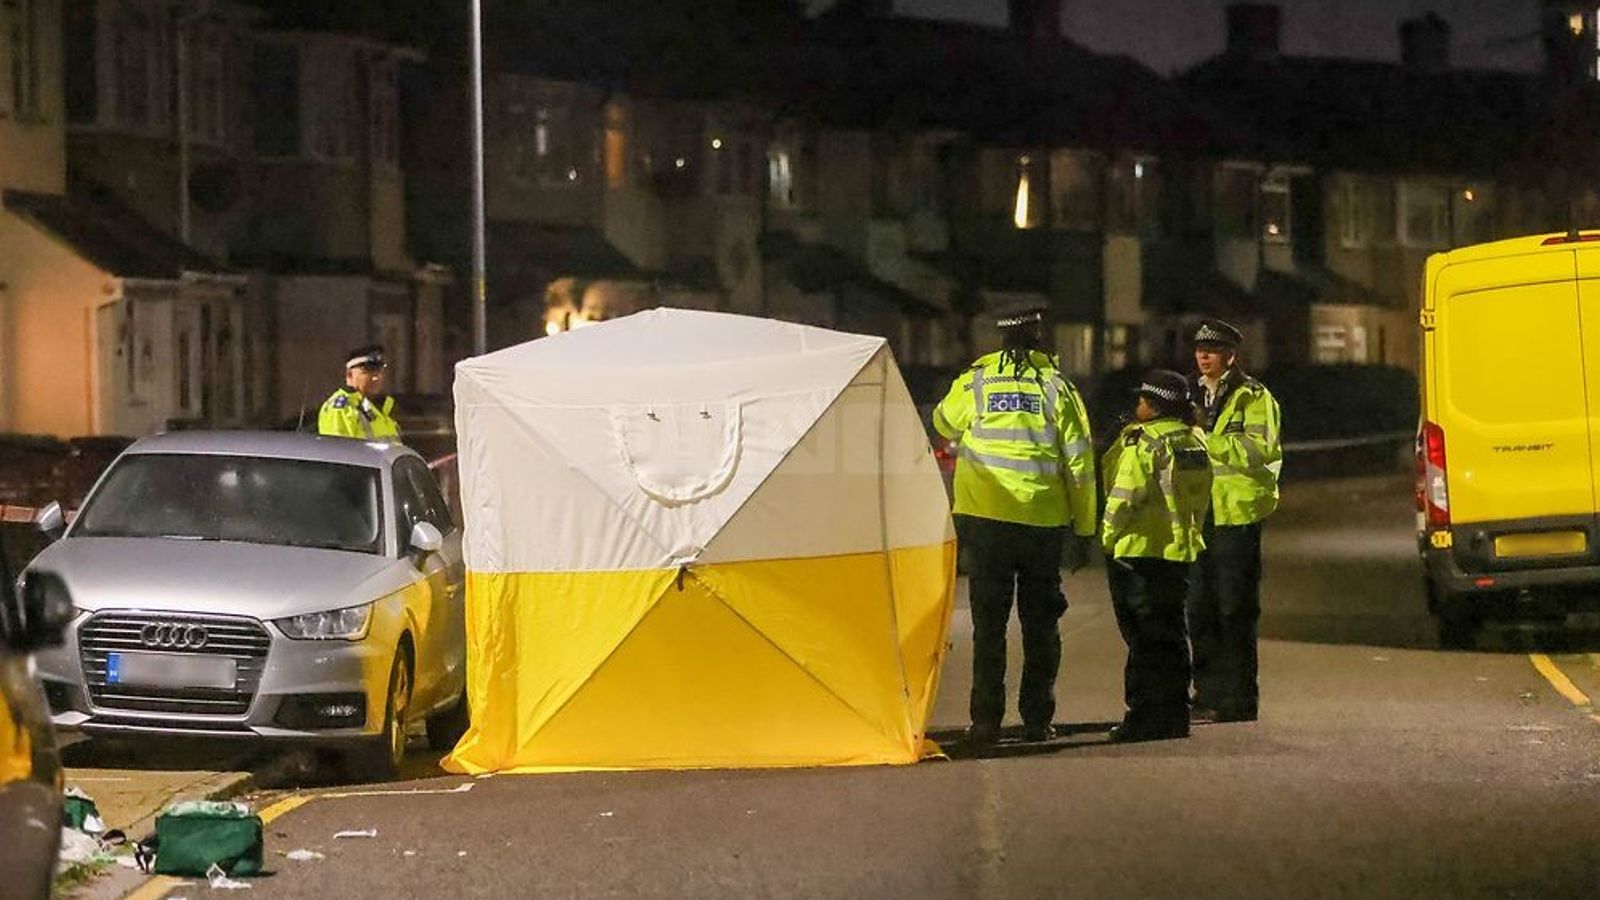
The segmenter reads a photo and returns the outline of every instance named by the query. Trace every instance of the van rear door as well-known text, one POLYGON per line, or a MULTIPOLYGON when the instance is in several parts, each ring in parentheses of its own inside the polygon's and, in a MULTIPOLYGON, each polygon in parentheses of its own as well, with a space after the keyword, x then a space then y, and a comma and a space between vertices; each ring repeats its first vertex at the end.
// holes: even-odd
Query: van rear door
MULTIPOLYGON (((1457 559, 1467 571, 1573 563, 1575 555, 1591 554, 1596 498, 1590 397, 1600 398, 1600 281, 1584 285, 1581 299, 1574 251, 1542 251, 1444 266, 1430 292, 1434 307, 1432 409, 1445 436, 1449 509, 1457 559)), ((1600 279, 1599 255, 1593 263, 1600 279)))

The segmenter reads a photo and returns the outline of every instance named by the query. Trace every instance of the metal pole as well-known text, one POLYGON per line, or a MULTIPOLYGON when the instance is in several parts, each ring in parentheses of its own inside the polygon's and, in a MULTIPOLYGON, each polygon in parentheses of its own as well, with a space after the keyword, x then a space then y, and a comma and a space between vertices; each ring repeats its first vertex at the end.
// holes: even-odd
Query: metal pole
POLYGON ((486 351, 486 300, 484 150, 481 0, 471 0, 471 86, 473 173, 473 213, 472 276, 474 355, 483 355, 486 351))
POLYGON ((179 154, 178 195, 180 241, 187 247, 191 242, 191 215, 189 198, 190 188, 189 90, 188 30, 193 17, 179 14, 177 21, 177 118, 179 154))

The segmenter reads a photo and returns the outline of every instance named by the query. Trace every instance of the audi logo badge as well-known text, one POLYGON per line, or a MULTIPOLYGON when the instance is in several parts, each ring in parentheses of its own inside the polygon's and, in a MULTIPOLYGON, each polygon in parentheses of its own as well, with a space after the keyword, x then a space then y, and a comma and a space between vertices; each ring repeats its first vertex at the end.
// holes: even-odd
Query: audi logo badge
POLYGON ((144 626, 140 633, 141 642, 147 647, 166 649, 185 649, 196 650, 204 647, 208 639, 208 632, 203 626, 190 624, 174 623, 153 623, 144 626))

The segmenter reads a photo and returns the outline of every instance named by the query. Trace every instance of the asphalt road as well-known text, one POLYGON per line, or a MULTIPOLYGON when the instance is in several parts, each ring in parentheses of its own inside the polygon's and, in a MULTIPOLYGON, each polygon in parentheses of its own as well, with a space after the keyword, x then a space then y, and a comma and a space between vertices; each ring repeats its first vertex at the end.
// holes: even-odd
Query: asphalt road
MULTIPOLYGON (((1600 897, 1600 723, 1537 671, 1527 651, 1545 638, 1517 628, 1486 631, 1476 652, 1439 651, 1418 587, 1407 483, 1395 479, 1295 485, 1267 536, 1262 717, 1258 723, 1203 726, 1186 741, 1130 746, 1106 745, 1105 728, 1120 717, 1121 646, 1098 569, 1070 578, 1059 718, 1069 734, 1046 746, 1002 745, 995 754, 898 768, 573 774, 556 776, 434 777, 429 756, 415 755, 413 781, 355 788, 322 787, 262 797, 264 807, 291 795, 306 801, 268 825, 269 876, 255 880, 250 898, 407 897, 684 897, 1149 898, 1600 897), (340 830, 369 828, 375 838, 334 839, 340 830), (314 849, 325 858, 294 862, 283 854, 314 849)), ((971 623, 961 606, 934 722, 937 737, 953 738, 964 725, 971 623)), ((1600 697, 1600 638, 1562 633, 1554 663, 1577 691, 1600 697)), ((177 898, 211 892, 192 884, 167 892, 177 898)))

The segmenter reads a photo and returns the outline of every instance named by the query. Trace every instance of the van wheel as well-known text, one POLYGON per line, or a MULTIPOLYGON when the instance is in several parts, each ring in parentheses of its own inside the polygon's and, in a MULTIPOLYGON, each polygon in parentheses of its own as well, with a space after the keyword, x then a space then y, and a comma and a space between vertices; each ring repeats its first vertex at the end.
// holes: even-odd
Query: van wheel
POLYGON ((1475 637, 1480 624, 1479 617, 1470 613, 1442 607, 1436 615, 1437 620, 1440 646, 1445 649, 1456 650, 1470 650, 1475 648, 1475 637))
POLYGON ((387 780, 397 776, 403 763, 407 738, 407 720, 412 692, 410 651, 406 644, 402 644, 397 651, 391 668, 382 730, 378 736, 366 739, 362 745, 351 752, 348 760, 351 777, 361 780, 387 780))

